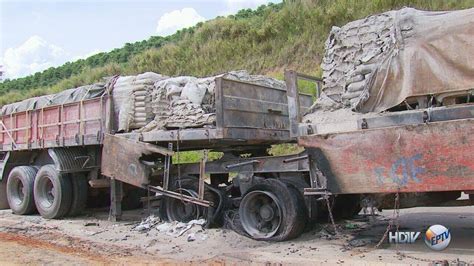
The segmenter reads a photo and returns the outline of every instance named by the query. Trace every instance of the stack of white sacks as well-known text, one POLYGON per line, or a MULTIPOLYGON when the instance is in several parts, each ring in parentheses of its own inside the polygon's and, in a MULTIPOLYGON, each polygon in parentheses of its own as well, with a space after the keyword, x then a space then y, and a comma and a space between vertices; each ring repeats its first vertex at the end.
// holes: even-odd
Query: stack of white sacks
POLYGON ((215 80, 219 77, 249 82, 272 87, 285 88, 284 82, 258 75, 250 75, 245 71, 235 71, 216 76, 201 78, 188 76, 174 77, 170 78, 159 74, 149 72, 135 76, 120 77, 115 84, 113 91, 115 111, 118 115, 118 130, 122 132, 129 132, 133 130, 137 132, 145 132, 154 130, 180 128, 187 128, 211 126, 215 125, 215 80))
POLYGON ((351 22, 341 27, 333 27, 326 42, 325 53, 321 66, 324 80, 323 93, 312 109, 332 109, 345 108, 355 109, 369 97, 367 89, 374 71, 381 62, 395 47, 397 34, 395 24, 397 11, 390 11, 351 22))
POLYGON ((114 108, 115 114, 118 114, 118 132, 127 132, 131 130, 143 127, 153 120, 154 117, 151 104, 152 98, 152 94, 154 87, 154 82, 167 78, 168 77, 151 72, 147 72, 136 76, 127 76, 119 77, 115 83, 113 90, 114 108))

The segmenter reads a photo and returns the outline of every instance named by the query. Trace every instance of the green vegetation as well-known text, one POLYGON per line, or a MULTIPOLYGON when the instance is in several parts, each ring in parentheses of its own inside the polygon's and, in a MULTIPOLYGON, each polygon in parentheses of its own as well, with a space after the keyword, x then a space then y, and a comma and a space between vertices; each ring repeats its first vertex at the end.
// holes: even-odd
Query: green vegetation
MULTIPOLYGON (((324 43, 327 35, 333 25, 342 25, 350 21, 372 14, 408 6, 429 10, 446 10, 467 8, 474 6, 474 0, 447 0, 443 1, 405 0, 288 0, 283 3, 264 5, 254 10, 246 9, 227 17, 218 17, 214 19, 180 31, 173 35, 166 37, 153 36, 147 40, 127 44, 123 47, 110 52, 97 54, 88 58, 43 71, 27 77, 14 80, 7 80, 0 84, 0 105, 35 96, 53 93, 69 88, 100 81, 102 77, 118 74, 124 75, 150 71, 171 75, 192 75, 201 76, 219 73, 230 70, 242 69, 281 78, 283 68, 291 68, 314 75, 320 75, 319 64, 323 53, 324 43)), ((312 92, 313 88, 306 91, 312 92)))
MULTIPOLYGON (((202 76, 220 73, 231 70, 246 69, 253 73, 263 74, 283 79, 283 69, 290 68, 309 74, 321 76, 319 66, 324 50, 324 43, 332 26, 341 26, 350 21, 362 18, 369 15, 406 6, 427 10, 450 10, 474 7, 474 0, 447 0, 441 1, 405 0, 287 0, 282 3, 264 5, 254 10, 246 9, 227 17, 218 17, 214 19, 180 31, 168 37, 153 36, 147 40, 127 44, 123 47, 110 52, 97 54, 88 58, 43 71, 27 77, 14 80, 7 80, 0 84, 0 105, 21 100, 27 98, 51 93, 99 81, 105 76, 134 74, 151 71, 169 75, 185 75, 202 76)), ((273 147, 270 153, 277 154, 298 152, 295 145, 273 147)), ((198 153, 183 153, 180 162, 194 161, 202 156, 198 153)), ((307 83, 302 83, 303 91, 315 94, 315 88, 307 83)), ((213 154, 210 159, 217 158, 218 154, 213 154)))

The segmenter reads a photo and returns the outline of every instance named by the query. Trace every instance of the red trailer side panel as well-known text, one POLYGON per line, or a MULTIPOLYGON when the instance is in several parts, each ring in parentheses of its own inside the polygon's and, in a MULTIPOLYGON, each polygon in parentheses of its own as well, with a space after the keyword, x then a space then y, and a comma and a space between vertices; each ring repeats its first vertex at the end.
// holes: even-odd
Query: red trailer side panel
POLYGON ((405 192, 451 191, 474 190, 474 150, 472 144, 474 144, 474 120, 470 119, 450 121, 416 125, 364 130, 354 132, 324 135, 314 135, 299 137, 299 144, 305 147, 313 158, 315 163, 328 179, 328 187, 332 193, 366 193, 405 192))
POLYGON ((3 124, 0 124, 0 150, 6 151, 11 150, 20 150, 70 146, 96 145, 101 143, 106 121, 106 105, 107 97, 101 97, 60 105, 50 106, 45 108, 10 114, 0 118, 3 124))

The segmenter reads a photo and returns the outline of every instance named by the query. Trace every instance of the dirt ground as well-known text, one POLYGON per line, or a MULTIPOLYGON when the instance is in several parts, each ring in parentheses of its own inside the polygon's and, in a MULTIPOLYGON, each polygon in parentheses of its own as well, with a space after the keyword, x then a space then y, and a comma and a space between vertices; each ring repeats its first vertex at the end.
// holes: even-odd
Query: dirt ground
POLYGON ((10 210, 0 211, 0 264, 51 264, 55 265, 73 264, 77 265, 88 264, 168 264, 257 265, 300 265, 335 264, 426 264, 437 261, 474 263, 474 207, 465 207, 415 208, 400 210, 400 231, 423 231, 431 224, 442 224, 451 229, 452 239, 450 246, 444 251, 431 251, 421 240, 409 245, 391 245, 386 241, 377 249, 373 248, 382 236, 392 214, 392 210, 386 210, 371 223, 367 217, 359 216, 354 219, 338 222, 339 236, 334 236, 326 232, 331 228, 331 224, 322 224, 292 241, 273 243, 252 240, 227 229, 207 229, 203 232, 206 237, 189 242, 185 234, 180 237, 170 236, 153 228, 146 232, 140 232, 133 229, 142 218, 147 216, 146 210, 126 211, 122 222, 109 222, 107 210, 90 210, 86 216, 61 220, 45 220, 37 215, 27 216, 13 215, 10 210))

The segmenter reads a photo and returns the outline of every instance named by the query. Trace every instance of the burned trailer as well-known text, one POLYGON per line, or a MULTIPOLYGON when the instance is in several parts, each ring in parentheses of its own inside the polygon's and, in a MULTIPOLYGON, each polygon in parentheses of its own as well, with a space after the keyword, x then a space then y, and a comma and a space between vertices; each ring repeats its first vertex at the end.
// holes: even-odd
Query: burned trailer
MULTIPOLYGON (((426 97, 439 103, 427 108, 421 108, 429 100, 418 101, 418 108, 374 114, 362 114, 344 110, 323 112, 319 114, 332 116, 331 121, 320 122, 315 118, 316 112, 311 118, 319 122, 313 123, 297 111, 289 116, 297 117, 291 127, 293 136, 297 136, 299 145, 305 148, 308 158, 311 188, 304 188, 304 195, 320 198, 333 198, 337 204, 338 198, 350 196, 363 202, 369 207, 392 209, 396 205, 400 208, 424 206, 457 206, 474 205, 473 197, 474 181, 474 154, 472 150, 474 123, 474 104, 471 99, 474 91, 470 90, 462 93, 426 97), (459 199, 462 193, 468 194, 469 199, 459 199)), ((297 82, 288 82, 288 96, 298 91, 297 82)), ((288 70, 285 75, 288 80, 296 80, 300 74, 288 70)), ((289 98, 289 104, 297 107, 291 110, 298 110, 298 101, 289 98)), ((344 199, 339 208, 353 208, 344 199)), ((395 109, 403 109, 405 103, 395 109)))
MULTIPOLYGON (((326 42, 325 53, 321 66, 323 81, 321 96, 313 105, 308 113, 299 115, 298 125, 291 126, 293 136, 298 136, 298 143, 308 152, 312 187, 305 190, 305 194, 363 195, 373 205, 380 208, 394 208, 394 197, 399 199, 400 207, 455 205, 468 205, 473 203, 474 171, 472 144, 474 140, 472 136, 474 113, 474 71, 473 57, 474 9, 436 12, 418 10, 411 8, 402 8, 370 16, 339 27, 333 27, 326 42), (471 200, 455 201, 462 193, 470 194, 471 200)), ((295 84, 288 84, 289 94, 298 89, 295 84)))
MULTIPOLYGON (((306 201, 303 196, 303 189, 309 186, 307 158, 304 153, 284 156, 271 156, 266 153, 271 144, 295 143, 296 138, 290 137, 290 122, 287 99, 287 93, 284 89, 218 77, 216 81, 216 125, 199 128, 162 129, 145 132, 133 132, 105 136, 102 158, 102 173, 112 179, 143 188, 153 193, 151 199, 156 199, 155 193, 160 196, 160 214, 163 219, 183 221, 204 217, 208 219, 208 226, 218 226, 223 224, 224 213, 230 209, 238 210, 244 230, 252 237, 256 239, 279 241, 296 237, 302 232, 315 209, 311 207, 312 202, 306 201), (203 157, 200 163, 173 163, 172 159, 179 160, 176 152, 189 151, 203 151, 203 157), (169 151, 166 157, 145 155, 149 144, 169 151), (223 153, 222 158, 212 161, 207 160, 207 151, 218 151, 223 153)), ((312 96, 299 93, 298 97, 300 104, 301 112, 306 112, 313 101, 312 96)), ((113 201, 112 214, 120 217, 120 201, 113 201)), ((111 193, 120 199, 120 188, 114 188, 111 193)))
MULTIPOLYGON (((1 120, 2 190, 0 194, 5 198, 3 207, 10 208, 17 214, 29 214, 38 211, 45 218, 57 218, 78 215, 84 209, 88 198, 95 195, 97 190, 110 193, 109 199, 96 199, 97 203, 110 202, 112 219, 120 219, 122 207, 127 198, 133 198, 132 203, 161 199, 160 213, 163 219, 186 221, 200 217, 208 218, 208 226, 221 225, 225 209, 238 209, 245 230, 252 238, 278 241, 296 237, 302 232, 313 212, 312 203, 303 197, 303 189, 309 186, 308 164, 305 153, 285 156, 268 156, 265 151, 273 144, 295 143, 297 139, 290 136, 289 108, 286 89, 221 77, 215 78, 215 123, 193 128, 174 128, 157 129, 145 132, 139 130, 124 132, 119 129, 114 96, 114 86, 119 77, 113 77, 105 84, 32 99, 4 107, 1 120), (182 164, 173 162, 178 152, 195 150, 223 152, 222 158, 210 162, 205 155, 200 163, 182 164)), ((313 101, 311 95, 297 94, 301 112, 306 112, 313 101)), ((143 91, 135 98, 142 97, 143 91)))
MULTIPOLYGON (((396 114, 382 118, 357 121, 359 129, 347 132, 316 134, 300 136, 298 143, 305 148, 310 158, 311 188, 305 189, 305 195, 342 194, 353 194, 366 195, 370 194, 419 193, 432 193, 432 197, 428 197, 426 202, 408 203, 400 207, 446 205, 446 201, 458 199, 461 191, 470 195, 471 199, 463 203, 472 206, 472 193, 474 186, 474 171, 472 145, 474 140, 471 133, 474 128, 474 107, 472 106, 443 108, 408 114, 396 114)), ((378 199, 376 208, 392 208, 394 203, 383 204, 385 201, 378 199)))

